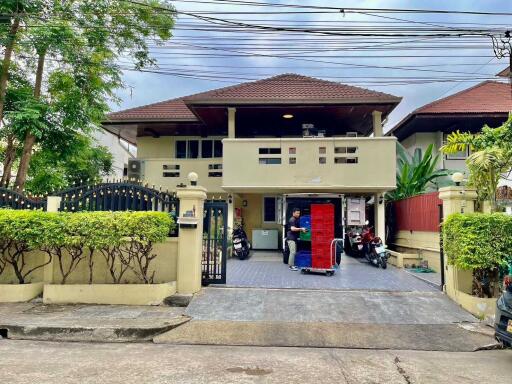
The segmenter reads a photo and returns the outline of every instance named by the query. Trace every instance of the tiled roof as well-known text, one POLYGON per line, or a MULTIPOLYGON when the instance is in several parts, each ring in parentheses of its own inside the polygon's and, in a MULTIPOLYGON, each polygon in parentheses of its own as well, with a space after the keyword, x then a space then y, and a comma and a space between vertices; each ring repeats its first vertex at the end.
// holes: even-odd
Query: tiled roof
POLYGON ((284 74, 252 82, 240 84, 201 93, 185 98, 186 102, 192 104, 202 102, 213 102, 234 101, 242 103, 259 102, 273 103, 306 102, 312 103, 319 102, 338 102, 342 103, 375 102, 399 102, 400 98, 389 94, 310 77, 294 74, 284 74))
POLYGON ((182 97, 176 99, 168 100, 156 103, 111 113, 108 115, 108 119, 112 121, 128 121, 151 120, 186 120, 197 121, 196 117, 185 104, 182 97))
POLYGON ((503 70, 504 71, 499 72, 496 76, 500 77, 504 77, 509 78, 510 76, 510 67, 508 67, 503 70))
POLYGON ((416 110, 411 114, 456 113, 507 113, 512 111, 512 90, 509 84, 493 81, 486 81, 442 99, 437 100, 416 110))
POLYGON ((252 82, 240 84, 188 96, 147 105, 108 114, 108 121, 121 121, 180 120, 199 121, 189 108, 195 104, 207 103, 221 104, 226 101, 232 104, 254 103, 275 104, 298 103, 308 103, 312 104, 319 103, 387 103, 398 104, 402 98, 384 93, 315 78, 294 74, 285 74, 252 82))

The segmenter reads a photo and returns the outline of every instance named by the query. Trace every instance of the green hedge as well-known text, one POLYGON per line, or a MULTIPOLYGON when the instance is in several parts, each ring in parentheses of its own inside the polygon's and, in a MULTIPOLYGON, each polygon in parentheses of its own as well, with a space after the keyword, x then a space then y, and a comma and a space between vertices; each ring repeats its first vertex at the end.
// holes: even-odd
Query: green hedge
POLYGON ((84 260, 88 260, 90 272, 89 280, 91 284, 95 253, 103 255, 109 267, 114 283, 119 283, 125 271, 130 269, 145 283, 152 283, 154 275, 149 275, 149 263, 157 256, 151 253, 153 244, 163 242, 175 225, 169 214, 158 212, 98 212, 52 213, 40 211, 8 210, 0 210, 0 274, 11 266, 20 283, 25 283, 26 278, 35 270, 43 267, 56 258, 62 275, 61 283, 65 283, 68 276, 84 260), (47 256, 42 264, 28 266, 27 258, 28 251, 43 251, 47 256))
POLYGON ((512 255, 512 216, 499 213, 485 214, 481 213, 463 214, 458 213, 450 215, 444 222, 443 227, 443 237, 444 251, 447 256, 449 263, 465 270, 494 270, 506 266, 512 255))

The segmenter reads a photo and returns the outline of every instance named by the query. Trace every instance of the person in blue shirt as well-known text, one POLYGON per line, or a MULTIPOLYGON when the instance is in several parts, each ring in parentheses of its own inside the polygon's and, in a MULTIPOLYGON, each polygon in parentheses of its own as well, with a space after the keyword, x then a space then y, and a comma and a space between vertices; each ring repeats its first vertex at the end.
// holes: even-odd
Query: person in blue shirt
POLYGON ((300 227, 299 221, 300 215, 300 209, 296 208, 292 211, 292 216, 288 222, 288 228, 286 240, 288 245, 289 251, 289 256, 288 263, 290 269, 295 271, 299 269, 295 265, 295 255, 297 251, 297 245, 298 237, 300 232, 307 232, 307 229, 303 227, 300 227))

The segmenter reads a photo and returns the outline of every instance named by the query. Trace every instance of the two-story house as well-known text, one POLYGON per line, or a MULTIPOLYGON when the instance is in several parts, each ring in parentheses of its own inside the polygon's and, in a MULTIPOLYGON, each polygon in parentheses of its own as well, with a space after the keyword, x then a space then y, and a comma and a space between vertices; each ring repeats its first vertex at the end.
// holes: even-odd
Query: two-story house
POLYGON ((281 233, 284 218, 283 201, 301 196, 338 198, 342 210, 347 197, 364 197, 376 203, 370 216, 374 217, 377 234, 384 235, 384 193, 395 188, 396 156, 396 138, 383 136, 382 122, 400 101, 399 97, 375 91, 294 74, 284 74, 270 78, 223 88, 117 112, 110 114, 103 128, 136 145, 140 169, 135 170, 142 180, 172 191, 181 183, 187 183, 187 175, 193 171, 199 175, 199 184, 207 188, 209 198, 223 199, 229 203, 229 227, 233 228, 233 221, 241 217, 250 238, 254 229, 278 229, 281 233))

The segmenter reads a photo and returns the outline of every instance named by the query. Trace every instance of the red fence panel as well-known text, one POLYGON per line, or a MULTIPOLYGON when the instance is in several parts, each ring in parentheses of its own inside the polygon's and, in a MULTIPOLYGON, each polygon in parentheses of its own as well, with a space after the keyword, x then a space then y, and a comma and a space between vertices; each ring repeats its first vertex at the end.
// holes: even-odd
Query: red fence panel
POLYGON ((437 191, 397 201, 393 203, 396 217, 397 229, 402 230, 418 231, 435 232, 439 231, 439 206, 442 202, 437 191))

